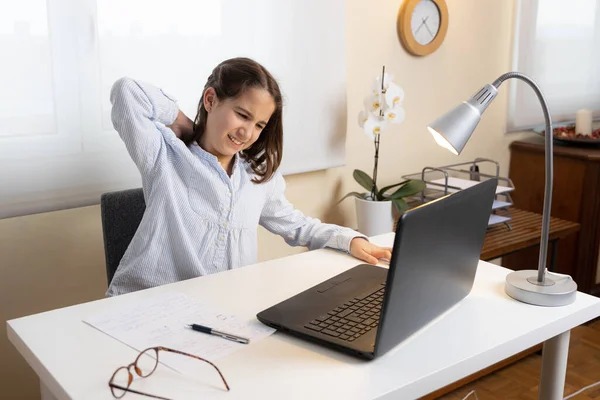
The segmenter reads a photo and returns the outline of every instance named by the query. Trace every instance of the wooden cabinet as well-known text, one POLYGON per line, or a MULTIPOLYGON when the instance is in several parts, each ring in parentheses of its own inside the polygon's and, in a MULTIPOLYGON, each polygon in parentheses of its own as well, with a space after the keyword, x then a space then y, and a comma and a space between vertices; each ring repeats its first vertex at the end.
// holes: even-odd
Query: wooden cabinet
MULTIPOLYGON (((578 284, 578 290, 600 296, 600 262, 599 258, 600 236, 600 148, 588 148, 565 146, 554 144, 554 184, 551 215, 563 219, 580 223, 580 231, 557 242, 557 248, 555 270, 572 276, 578 284)), ((544 192, 544 171, 545 167, 543 138, 536 137, 514 142, 510 145, 510 163, 509 176, 515 186, 513 197, 515 207, 525 210, 542 213, 544 192)), ((540 246, 503 257, 503 265, 512 269, 536 269, 540 246)))

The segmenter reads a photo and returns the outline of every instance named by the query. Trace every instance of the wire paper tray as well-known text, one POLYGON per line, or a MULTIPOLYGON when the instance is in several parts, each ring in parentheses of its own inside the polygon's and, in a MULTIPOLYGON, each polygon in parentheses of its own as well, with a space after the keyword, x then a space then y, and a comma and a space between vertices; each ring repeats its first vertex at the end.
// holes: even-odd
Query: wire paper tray
POLYGON ((500 176, 500 168, 498 162, 483 158, 476 158, 475 160, 441 167, 426 167, 419 173, 404 175, 403 179, 420 179, 426 183, 425 189, 418 195, 411 199, 422 204, 440 197, 468 188, 488 179, 495 178, 499 181, 496 191, 496 197, 492 207, 492 212, 488 226, 503 224, 512 229, 509 222, 512 218, 508 209, 513 203, 510 193, 514 190, 514 185, 510 179, 500 176))

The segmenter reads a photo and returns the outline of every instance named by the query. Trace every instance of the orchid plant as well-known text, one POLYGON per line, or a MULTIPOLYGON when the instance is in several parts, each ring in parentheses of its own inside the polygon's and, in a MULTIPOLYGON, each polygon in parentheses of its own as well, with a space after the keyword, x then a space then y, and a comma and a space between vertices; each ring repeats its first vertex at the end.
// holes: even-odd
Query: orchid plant
POLYGON ((377 178, 380 138, 381 134, 386 131, 390 124, 399 124, 403 122, 405 114, 402 104, 404 97, 404 92, 401 87, 393 82, 393 75, 385 73, 385 67, 383 67, 382 75, 377 77, 374 81, 371 93, 364 100, 365 109, 359 113, 358 120, 359 125, 373 142, 375 147, 373 177, 356 168, 353 173, 354 179, 364 188, 369 191, 365 193, 353 192, 349 193, 340 200, 341 201, 348 197, 352 196, 374 201, 392 201, 398 211, 405 211, 410 208, 403 198, 417 194, 424 189, 425 185, 422 180, 406 180, 399 183, 387 186, 380 189, 377 186, 377 178), (389 195, 388 192, 394 188, 397 189, 389 195))

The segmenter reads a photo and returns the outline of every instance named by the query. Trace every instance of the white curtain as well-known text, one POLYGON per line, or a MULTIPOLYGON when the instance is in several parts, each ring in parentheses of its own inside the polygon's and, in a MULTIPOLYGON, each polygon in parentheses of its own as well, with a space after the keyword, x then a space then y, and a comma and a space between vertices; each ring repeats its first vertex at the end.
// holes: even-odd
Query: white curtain
MULTIPOLYGON (((576 111, 584 108, 592 110, 595 118, 600 118, 600 0, 519 0, 517 4, 517 15, 515 27, 515 45, 513 57, 513 69, 531 77, 539 86, 547 100, 553 122, 574 121, 576 111)), ((508 128, 513 131, 533 127, 544 122, 539 102, 531 89, 523 82, 512 80, 510 102, 508 128)))
POLYGON ((141 186, 141 180, 110 120, 109 90, 118 77, 127 76, 154 83, 178 99, 181 108, 192 120, 204 84, 213 67, 226 58, 241 56, 252 57, 267 67, 279 81, 284 95, 284 173, 295 173, 343 165, 345 158, 346 87, 345 52, 345 0, 159 0, 0 0, 0 91, 0 218, 98 203, 102 192, 141 186))

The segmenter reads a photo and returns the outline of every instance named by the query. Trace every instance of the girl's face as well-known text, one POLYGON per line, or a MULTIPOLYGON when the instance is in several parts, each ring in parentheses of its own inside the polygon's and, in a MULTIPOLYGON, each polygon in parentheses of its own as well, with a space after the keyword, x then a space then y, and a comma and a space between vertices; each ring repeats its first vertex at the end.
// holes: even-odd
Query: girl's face
POLYGON ((275 103, 269 92, 264 89, 251 88, 235 98, 230 98, 223 100, 218 99, 213 88, 208 88, 205 92, 203 100, 204 106, 208 113, 205 131, 200 144, 204 150, 216 156, 221 164, 227 170, 232 159, 236 153, 249 147, 258 139, 260 134, 268 122, 275 109, 275 103))

